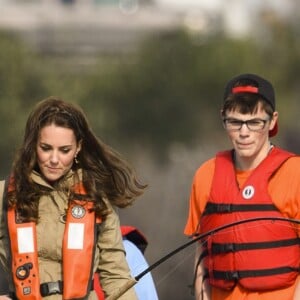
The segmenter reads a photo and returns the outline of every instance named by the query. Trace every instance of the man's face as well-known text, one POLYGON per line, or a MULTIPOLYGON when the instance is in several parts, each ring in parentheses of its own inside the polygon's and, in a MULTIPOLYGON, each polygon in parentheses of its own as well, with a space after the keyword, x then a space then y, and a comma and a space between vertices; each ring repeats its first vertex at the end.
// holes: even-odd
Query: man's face
POLYGON ((224 126, 231 141, 235 150, 235 154, 238 159, 247 160, 256 160, 260 161, 264 156, 269 147, 269 130, 273 129, 277 121, 278 113, 274 112, 272 119, 259 105, 257 112, 250 114, 241 114, 238 110, 233 111, 229 111, 225 113, 224 126))

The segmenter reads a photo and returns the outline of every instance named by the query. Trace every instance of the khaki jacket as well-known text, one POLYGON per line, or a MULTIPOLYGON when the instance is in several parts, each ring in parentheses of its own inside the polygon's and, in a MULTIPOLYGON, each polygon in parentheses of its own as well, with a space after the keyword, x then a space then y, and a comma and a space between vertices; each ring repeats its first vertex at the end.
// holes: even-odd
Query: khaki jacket
MULTIPOLYGON (((36 183, 46 186, 52 190, 49 195, 41 197, 39 203, 39 221, 36 227, 37 233, 38 255, 40 279, 41 283, 62 280, 62 242, 65 224, 60 221, 60 217, 64 214, 67 207, 67 195, 54 189, 43 180, 38 173, 33 173, 32 178, 36 183)), ((107 200, 107 206, 111 209, 111 213, 107 216, 106 220, 101 223, 94 259, 94 272, 99 272, 101 280, 101 284, 107 296, 111 295, 115 290, 121 287, 128 282, 132 278, 125 258, 125 254, 120 229, 119 219, 111 204, 107 200)), ((0 227, 0 262, 9 270, 9 266, 7 265, 6 252, 8 241, 2 216, 3 198, 3 193, 0 188, 0 218, 1 222, 0 227)), ((120 300, 133 300, 137 299, 133 287, 120 298, 120 300)), ((51 300, 62 300, 62 295, 52 295, 44 298, 51 300)), ((96 292, 92 291, 88 298, 92 300, 97 300, 96 292)), ((72 171, 66 180, 73 182, 73 176, 72 171)), ((2 187, 5 181, 0 181, 2 187)))

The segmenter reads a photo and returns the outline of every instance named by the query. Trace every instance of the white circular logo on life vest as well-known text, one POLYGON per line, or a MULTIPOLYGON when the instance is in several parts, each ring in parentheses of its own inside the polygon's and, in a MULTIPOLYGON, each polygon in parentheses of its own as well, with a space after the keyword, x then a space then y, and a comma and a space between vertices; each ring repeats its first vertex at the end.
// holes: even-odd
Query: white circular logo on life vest
POLYGON ((79 218, 83 218, 83 215, 84 217, 86 211, 85 210, 82 206, 77 205, 73 207, 71 211, 73 217, 79 219, 79 218))
POLYGON ((249 199, 253 197, 255 192, 255 191, 254 187, 249 185, 250 186, 246 186, 243 190, 242 194, 244 199, 249 199))

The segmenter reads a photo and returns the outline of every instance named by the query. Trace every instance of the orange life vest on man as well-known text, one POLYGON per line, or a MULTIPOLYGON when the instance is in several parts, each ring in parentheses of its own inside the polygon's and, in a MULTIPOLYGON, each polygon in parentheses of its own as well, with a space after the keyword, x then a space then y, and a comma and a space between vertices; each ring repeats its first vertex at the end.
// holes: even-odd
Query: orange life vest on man
MULTIPOLYGON (((24 223, 18 222, 18 214, 15 209, 9 208, 7 212, 7 216, 8 230, 10 242, 12 265, 12 273, 16 296, 19 299, 38 300, 45 296, 58 293, 63 295, 63 299, 83 299, 87 297, 89 293, 93 288, 93 261, 97 235, 96 224, 102 222, 95 215, 93 208, 94 202, 83 200, 86 193, 82 184, 79 184, 74 187, 74 199, 70 201, 66 216, 66 220, 63 241, 63 281, 44 283, 40 283, 39 274, 37 248, 36 225, 33 221, 24 223)), ((9 184, 9 189, 14 189, 13 184, 9 184)))
MULTIPOLYGON (((248 290, 262 291, 282 288, 292 285, 299 274, 300 256, 299 238, 293 225, 283 221, 266 220, 252 223, 244 223, 211 235, 203 244, 203 252, 202 256, 210 284, 223 289, 232 289, 237 282, 248 290)), ((201 232, 207 232, 220 226, 244 219, 259 217, 284 217, 274 205, 268 193, 268 181, 277 169, 293 154, 274 147, 266 158, 252 173, 240 189, 236 181, 232 152, 228 151, 219 153, 216 158, 214 175, 211 190, 210 197, 200 222, 201 232)))

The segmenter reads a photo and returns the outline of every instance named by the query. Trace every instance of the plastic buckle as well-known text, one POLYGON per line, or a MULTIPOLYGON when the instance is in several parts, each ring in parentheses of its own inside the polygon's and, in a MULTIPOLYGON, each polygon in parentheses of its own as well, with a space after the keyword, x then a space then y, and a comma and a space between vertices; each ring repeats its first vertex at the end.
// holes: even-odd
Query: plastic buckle
POLYGON ((55 294, 62 294, 62 283, 61 281, 58 281, 54 282, 48 282, 41 284, 40 288, 41 294, 43 297, 55 294))

